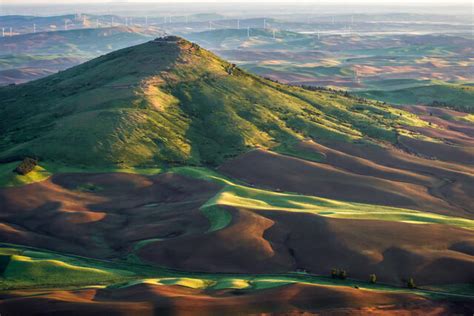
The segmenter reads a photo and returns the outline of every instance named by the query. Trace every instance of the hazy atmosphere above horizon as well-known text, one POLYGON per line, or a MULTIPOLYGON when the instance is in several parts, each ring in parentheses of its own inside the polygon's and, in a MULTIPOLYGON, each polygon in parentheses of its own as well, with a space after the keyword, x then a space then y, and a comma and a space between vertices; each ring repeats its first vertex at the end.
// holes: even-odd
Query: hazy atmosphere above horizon
POLYGON ((82 0, 76 1, 54 0, 1 0, 0 4, 12 5, 25 4, 68 4, 70 5, 86 3, 91 4, 118 3, 166 3, 170 4, 175 3, 258 3, 274 3, 303 4, 363 4, 384 5, 395 4, 399 5, 436 4, 445 4, 447 5, 455 3, 464 4, 472 4, 473 2, 469 0, 455 0, 451 1, 443 0, 419 0, 413 1, 409 0, 387 1, 382 2, 379 0, 344 0, 322 1, 302 0, 288 1, 260 0, 256 1, 250 0, 178 0, 171 1, 167 0, 109 0, 111 1, 103 0, 82 0))

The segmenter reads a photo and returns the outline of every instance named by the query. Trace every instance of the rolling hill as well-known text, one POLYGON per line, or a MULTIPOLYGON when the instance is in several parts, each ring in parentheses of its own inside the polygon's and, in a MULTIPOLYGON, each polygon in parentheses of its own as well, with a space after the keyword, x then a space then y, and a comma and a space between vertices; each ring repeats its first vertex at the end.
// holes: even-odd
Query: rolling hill
POLYGON ((82 165, 125 166, 153 166, 165 163, 202 165, 207 164, 215 165, 228 158, 256 147, 273 148, 282 151, 291 151, 294 144, 308 136, 323 141, 340 140, 349 142, 357 140, 395 142, 399 133, 413 134, 402 126, 428 126, 413 114, 332 91, 312 91, 281 85, 246 73, 196 45, 179 38, 170 37, 117 51, 68 70, 28 84, 0 89, 1 117, 0 132, 5 136, 0 142, 0 158, 4 160, 26 156, 35 156, 41 159, 82 165))
POLYGON ((77 29, 73 29, 65 31, 55 31, 31 33, 9 37, 0 38, 0 85, 6 85, 14 83, 22 83, 48 75, 74 66, 96 57, 122 48, 147 42, 155 36, 162 33, 159 29, 134 27, 116 26, 117 27, 77 29))
POLYGON ((193 43, 172 35, 111 53, 46 78, 24 84, 0 88, 0 243, 0 313, 23 314, 29 307, 33 312, 134 313, 196 313, 196 309, 211 313, 367 313, 371 312, 472 313, 474 302, 472 283, 474 276, 474 215, 471 204, 474 191, 474 129, 471 116, 451 110, 421 106, 400 109, 333 90, 291 87, 250 74, 193 43), (24 157, 38 158, 38 165, 26 176, 12 172, 24 157), (376 274, 377 284, 368 282, 370 274, 376 274), (418 288, 406 288, 413 277, 418 288), (333 269, 340 271, 339 277, 330 277, 333 269))
POLYGON ((474 100, 474 86, 470 84, 433 83, 417 87, 412 87, 401 89, 387 91, 381 90, 375 90, 360 92, 357 93, 362 96, 387 102, 394 104, 400 104, 402 105, 417 104, 439 106, 453 109, 459 111, 470 113, 474 113, 474 105, 472 100, 474 100))

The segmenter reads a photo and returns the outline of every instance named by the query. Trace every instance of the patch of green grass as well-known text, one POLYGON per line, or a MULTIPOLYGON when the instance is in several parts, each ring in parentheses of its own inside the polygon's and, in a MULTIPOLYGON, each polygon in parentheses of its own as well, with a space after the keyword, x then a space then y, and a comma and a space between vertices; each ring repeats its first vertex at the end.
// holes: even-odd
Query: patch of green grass
POLYGON ((203 205, 200 209, 205 216, 206 216, 210 223, 210 228, 209 226, 208 232, 212 232, 220 230, 226 227, 231 223, 232 219, 232 215, 227 211, 221 207, 214 205, 203 205))
POLYGON ((329 277, 311 275, 304 273, 261 274, 257 275, 245 274, 205 273, 188 272, 149 266, 139 262, 109 261, 62 254, 50 251, 16 245, 0 244, 0 265, 0 274, 0 290, 8 290, 30 288, 50 288, 96 286, 104 285, 111 289, 123 288, 145 283, 154 285, 173 286, 181 286, 195 289, 210 290, 236 289, 244 291, 254 291, 298 283, 313 286, 357 287, 362 290, 416 294, 435 299, 440 298, 444 299, 454 297, 458 294, 469 295, 473 292, 464 294, 470 286, 458 285, 449 285, 429 288, 412 290, 381 284, 374 284, 350 279, 346 280, 333 279, 329 277))
POLYGON ((85 183, 76 187, 77 192, 78 191, 85 192, 98 192, 104 189, 102 187, 92 183, 85 183))
POLYGON ((400 208, 358 203, 340 201, 310 196, 281 193, 274 192, 237 185, 227 185, 208 205, 224 205, 259 210, 271 210, 275 211, 308 213, 326 217, 339 218, 373 220, 392 221, 419 224, 439 224, 450 225, 467 229, 474 230, 474 221, 469 219, 460 218, 400 208))
POLYGON ((474 99, 474 87, 468 85, 444 83, 435 83, 428 85, 388 91, 382 90, 375 90, 362 92, 358 92, 359 95, 365 97, 379 100, 394 104, 409 105, 417 104, 430 105, 437 105, 432 102, 442 103, 438 106, 445 106, 456 110, 473 113, 474 109, 472 100, 474 99))
MULTIPOLYGON (((74 166, 70 166, 63 164, 50 162, 48 161, 42 162, 31 172, 24 176, 16 174, 13 171, 20 161, 15 162, 0 164, 0 187, 9 187, 20 186, 45 180, 54 174, 63 173, 130 173, 144 175, 155 175, 163 172, 166 168, 153 167, 151 168, 142 168, 128 167, 124 168, 112 166, 113 167, 74 166)), ((94 192, 102 190, 102 188, 98 186, 89 183, 85 183, 75 188, 79 191, 94 192)))
POLYGON ((0 187, 7 187, 20 186, 28 184, 45 180, 51 176, 51 172, 47 170, 43 167, 38 164, 32 171, 25 175, 20 175, 13 171, 20 162, 17 162, 8 163, 4 164, 0 164, 0 187))
POLYGON ((471 123, 474 123, 474 114, 467 114, 469 115, 458 117, 454 117, 455 120, 463 121, 471 123))
POLYGON ((115 282, 127 279, 138 274, 130 271, 103 266, 85 259, 81 260, 79 259, 47 252, 33 251, 28 249, 16 248, 8 248, 0 247, 0 254, 1 259, 8 258, 7 264, 2 269, 0 284, 0 289, 35 287, 39 285, 44 286, 69 286, 91 284, 101 284, 115 282))
MULTIPOLYGON (((368 204, 339 201, 318 197, 268 191, 234 183, 230 180, 220 176, 216 173, 207 171, 201 168, 196 169, 187 168, 187 175, 224 184, 223 188, 220 192, 200 208, 204 210, 215 207, 219 210, 219 206, 229 206, 257 210, 268 210, 288 212, 308 213, 324 217, 354 219, 392 221, 419 224, 437 224, 450 225, 467 229, 474 230, 474 221, 469 219, 447 216, 408 209, 368 204)), ((227 227, 232 220, 227 212, 213 211, 209 217, 213 231, 227 227)))
POLYGON ((133 251, 135 252, 139 250, 149 244, 155 242, 163 240, 164 239, 158 238, 152 238, 150 239, 142 240, 134 244, 133 251))

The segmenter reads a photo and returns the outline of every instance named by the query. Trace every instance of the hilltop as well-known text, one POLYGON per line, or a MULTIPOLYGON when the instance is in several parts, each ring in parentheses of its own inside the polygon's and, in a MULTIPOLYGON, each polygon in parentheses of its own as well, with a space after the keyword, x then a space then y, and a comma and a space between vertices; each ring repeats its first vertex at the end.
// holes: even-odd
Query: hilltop
POLYGON ((201 165, 214 165, 253 148, 272 148, 279 151, 300 155, 294 148, 295 144, 308 137, 324 142, 339 141, 348 142, 359 141, 396 143, 398 134, 411 134, 402 125, 425 126, 427 123, 406 112, 332 91, 312 91, 280 84, 249 74, 195 44, 178 37, 166 37, 111 53, 49 77, 22 85, 0 88, 1 118, 0 131, 4 136, 0 142, 0 158, 5 161, 28 156, 38 157, 42 160, 59 161, 69 164, 92 166, 153 166, 165 163, 201 165))

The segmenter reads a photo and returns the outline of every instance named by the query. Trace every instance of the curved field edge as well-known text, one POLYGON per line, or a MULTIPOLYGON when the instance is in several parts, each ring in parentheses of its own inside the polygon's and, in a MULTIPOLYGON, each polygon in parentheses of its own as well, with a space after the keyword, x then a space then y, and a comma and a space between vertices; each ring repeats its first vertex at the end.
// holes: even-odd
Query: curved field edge
MULTIPOLYGON (((392 221, 416 224, 441 224, 454 226, 474 231, 474 221, 469 219, 447 216, 408 209, 368 204, 341 201, 297 194, 276 192, 255 188, 235 183, 226 177, 221 176, 217 173, 203 168, 184 167, 172 169, 171 172, 217 183, 224 184, 223 188, 220 192, 201 207, 201 209, 208 209, 212 207, 227 206, 257 210, 306 213, 333 218, 392 221)), ((213 212, 211 216, 218 216, 226 218, 213 218, 211 222, 222 224, 226 222, 230 223, 227 212, 220 207, 218 211, 213 212)))
MULTIPOLYGON (((202 167, 141 168, 108 168, 86 169, 63 166, 50 163, 45 163, 36 168, 29 179, 33 182, 41 181, 55 173, 74 173, 78 172, 105 173, 120 172, 147 175, 155 175, 169 172, 193 178, 211 182, 221 185, 222 189, 212 198, 199 208, 211 223, 208 233, 226 228, 232 222, 232 215, 222 207, 226 206, 256 210, 303 213, 332 218, 391 221, 415 224, 438 224, 447 225, 474 230, 474 220, 431 213, 402 208, 342 201, 290 193, 277 192, 251 187, 240 181, 228 178, 215 171, 202 167), (37 173, 43 176, 36 176, 37 173)), ((0 165, 3 176, 8 167, 13 168, 15 164, 0 165)), ((25 184, 26 180, 20 183, 25 184)))
POLYGON ((469 285, 449 285, 424 288, 410 289, 349 279, 343 280, 333 279, 329 277, 293 272, 278 274, 263 274, 259 275, 189 272, 165 268, 155 267, 135 263, 116 261, 102 260, 63 254, 46 250, 16 245, 0 243, 0 290, 5 291, 20 289, 37 288, 106 287, 112 289, 128 287, 140 284, 148 284, 160 286, 179 286, 196 289, 209 290, 219 290, 234 289, 248 291, 254 291, 282 286, 290 284, 302 284, 314 286, 337 287, 353 287, 367 291, 407 293, 423 296, 432 299, 446 299, 460 297, 474 299, 474 295, 465 292, 469 285))

